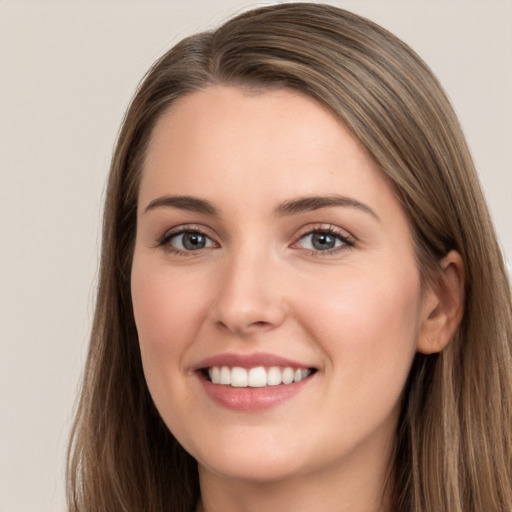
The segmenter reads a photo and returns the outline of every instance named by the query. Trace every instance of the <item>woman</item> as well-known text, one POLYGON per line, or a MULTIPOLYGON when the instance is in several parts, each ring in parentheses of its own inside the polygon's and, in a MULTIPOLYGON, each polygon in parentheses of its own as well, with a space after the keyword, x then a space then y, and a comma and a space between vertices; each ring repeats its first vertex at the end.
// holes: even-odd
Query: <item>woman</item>
POLYGON ((201 511, 223 510, 506 511, 512 510, 512 354, 512 313, 510 289, 494 231, 464 138, 448 100, 427 66, 402 42, 369 21, 333 7, 302 3, 265 7, 239 15, 216 30, 185 39, 153 65, 127 112, 113 159, 106 200, 101 267, 95 319, 82 393, 73 432, 68 472, 70 510, 201 511))

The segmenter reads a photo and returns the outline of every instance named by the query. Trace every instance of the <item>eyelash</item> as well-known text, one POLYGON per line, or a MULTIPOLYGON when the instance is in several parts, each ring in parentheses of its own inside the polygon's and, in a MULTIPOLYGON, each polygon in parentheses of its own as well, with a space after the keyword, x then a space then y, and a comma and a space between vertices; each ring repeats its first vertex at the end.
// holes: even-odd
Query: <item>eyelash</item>
MULTIPOLYGON (((355 239, 335 226, 329 225, 319 225, 301 234, 291 246, 292 248, 307 237, 316 234, 326 234, 332 236, 342 243, 339 246, 329 249, 324 250, 304 249, 311 256, 317 257, 333 255, 341 251, 347 250, 355 246, 355 239)), ((181 235, 192 234, 203 236, 218 247, 217 243, 199 227, 191 225, 189 226, 185 225, 165 233, 157 242, 157 246, 164 248, 165 251, 173 254, 179 256, 189 257, 198 255, 202 250, 212 248, 210 247, 202 248, 195 250, 182 250, 170 244, 172 239, 181 235)))
POLYGON ((189 257, 197 255, 202 249, 195 250, 183 250, 173 246, 170 242, 172 239, 181 235, 190 234, 200 235, 217 245, 200 227, 192 225, 185 225, 167 232, 158 240, 157 245, 158 247, 162 247, 165 251, 173 254, 179 256, 189 257))
POLYGON ((355 246, 355 239, 347 233, 332 225, 318 225, 299 236, 296 242, 292 243, 292 247, 307 237, 316 234, 327 234, 342 242, 339 246, 329 249, 324 250, 304 249, 308 252, 310 256, 316 257, 329 256, 337 254, 342 251, 350 249, 355 246))

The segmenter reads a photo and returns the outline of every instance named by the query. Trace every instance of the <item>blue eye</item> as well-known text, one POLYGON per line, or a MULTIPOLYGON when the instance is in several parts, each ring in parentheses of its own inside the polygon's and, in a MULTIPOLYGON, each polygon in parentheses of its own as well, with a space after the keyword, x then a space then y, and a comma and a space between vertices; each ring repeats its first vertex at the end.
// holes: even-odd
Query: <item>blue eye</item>
POLYGON ((302 236, 299 240, 297 244, 300 248, 317 252, 331 252, 344 247, 353 246, 353 242, 345 236, 335 232, 331 229, 325 229, 323 230, 318 230, 312 231, 302 236))
POLYGON ((162 242, 162 244, 168 245, 177 250, 186 252, 195 251, 211 247, 215 245, 211 239, 203 233, 195 231, 183 231, 166 237, 162 242))

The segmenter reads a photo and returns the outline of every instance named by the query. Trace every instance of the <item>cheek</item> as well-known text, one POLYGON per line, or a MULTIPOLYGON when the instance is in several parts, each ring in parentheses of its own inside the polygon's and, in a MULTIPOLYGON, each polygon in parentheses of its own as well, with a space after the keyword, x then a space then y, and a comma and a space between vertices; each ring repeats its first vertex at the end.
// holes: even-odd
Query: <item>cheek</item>
POLYGON ((304 316, 309 307, 310 330, 315 332, 319 343, 330 356, 332 366, 341 371, 347 378, 356 380, 378 378, 396 380, 399 384, 405 379, 415 352, 419 329, 421 302, 419 275, 414 265, 410 269, 387 267, 387 272, 369 271, 359 272, 354 269, 330 283, 325 282, 315 290, 309 290, 308 301, 304 303, 304 316), (311 309, 311 296, 315 297, 313 309, 311 309))
POLYGON ((400 399, 414 357, 418 330, 420 287, 411 274, 410 279, 401 279, 396 276, 392 279, 367 274, 353 280, 346 277, 343 283, 324 295, 324 300, 316 306, 319 343, 329 358, 328 372, 334 393, 328 403, 327 412, 332 419, 331 424, 336 433, 340 425, 351 424, 353 428, 346 431, 348 436, 366 435, 379 431, 384 424, 392 432, 398 419, 400 399))
POLYGON ((143 369, 148 388, 156 406, 167 425, 182 429, 183 418, 188 418, 188 410, 184 409, 182 397, 187 396, 187 385, 189 377, 185 363, 188 351, 193 344, 196 332, 199 327, 202 307, 197 292, 199 283, 193 283, 189 277, 180 279, 170 271, 167 265, 149 264, 140 258, 134 258, 131 280, 132 299, 143 369))
POLYGON ((188 344, 193 338, 195 329, 199 324, 199 319, 201 312, 201 305, 198 300, 197 285, 188 279, 186 283, 182 282, 171 275, 165 266, 147 266, 135 259, 132 270, 131 285, 134 314, 144 368, 149 383, 151 379, 151 373, 158 371, 165 372, 165 367, 171 362, 179 367, 183 354, 188 344))

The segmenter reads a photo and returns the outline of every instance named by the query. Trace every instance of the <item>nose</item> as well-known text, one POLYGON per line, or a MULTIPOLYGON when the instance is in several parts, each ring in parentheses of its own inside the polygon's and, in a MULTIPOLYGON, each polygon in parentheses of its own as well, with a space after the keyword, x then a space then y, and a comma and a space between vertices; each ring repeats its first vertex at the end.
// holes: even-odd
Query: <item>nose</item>
POLYGON ((213 320, 221 328, 242 337, 277 327, 282 324, 286 316, 286 302, 283 292, 284 278, 277 262, 267 254, 247 251, 240 251, 235 255, 223 262, 223 266, 218 276, 218 291, 212 308, 213 320))

